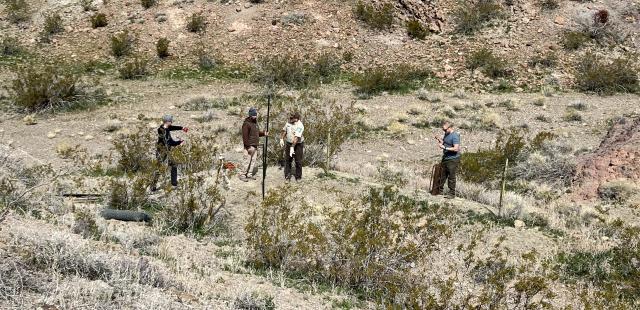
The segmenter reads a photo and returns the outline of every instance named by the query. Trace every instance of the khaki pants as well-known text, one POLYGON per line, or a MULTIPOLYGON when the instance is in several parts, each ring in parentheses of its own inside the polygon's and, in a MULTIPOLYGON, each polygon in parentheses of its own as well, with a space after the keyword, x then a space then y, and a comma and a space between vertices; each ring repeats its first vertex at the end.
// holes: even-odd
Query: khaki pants
POLYGON ((259 149, 255 146, 251 146, 247 148, 245 148, 244 154, 244 159, 242 176, 251 177, 255 176, 257 172, 257 165, 259 149))

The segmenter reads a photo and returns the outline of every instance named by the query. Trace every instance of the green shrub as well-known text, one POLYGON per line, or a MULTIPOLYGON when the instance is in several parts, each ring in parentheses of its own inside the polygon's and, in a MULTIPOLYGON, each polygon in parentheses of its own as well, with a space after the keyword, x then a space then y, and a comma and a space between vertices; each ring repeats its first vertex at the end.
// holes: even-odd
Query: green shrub
POLYGON ((457 24, 456 27, 457 32, 467 34, 471 34, 479 30, 492 20, 504 17, 504 14, 500 5, 494 0, 479 0, 476 2, 464 2, 453 14, 455 20, 457 24))
POLYGON ((539 0, 537 4, 544 10, 553 10, 559 8, 560 5, 559 4, 558 0, 539 0))
POLYGON ((79 3, 83 10, 84 11, 86 12, 90 11, 94 11, 96 9, 93 3, 93 0, 80 0, 79 3))
POLYGON ((544 68, 551 68, 556 66, 558 59, 556 55, 552 53, 550 53, 546 55, 542 55, 538 54, 533 57, 529 60, 528 65, 531 67, 535 67, 540 66, 544 68))
POLYGON ((78 85, 80 79, 76 75, 63 65, 59 64, 53 64, 51 65, 29 65, 24 67, 17 71, 17 78, 12 82, 11 89, 13 102, 19 108, 27 112, 35 112, 45 110, 52 110, 71 105, 77 98, 81 94, 78 85))
POLYGON ((63 32, 64 30, 62 17, 57 13, 55 13, 51 14, 45 15, 45 19, 44 23, 43 34, 47 35, 51 35, 63 32))
POLYGON ((311 57, 301 57, 290 54, 280 55, 263 58, 257 65, 254 76, 254 81, 267 85, 272 84, 286 86, 300 89, 309 87, 321 83, 328 83, 334 80, 340 74, 340 62, 334 54, 328 53, 324 53, 310 60, 311 57))
POLYGON ((117 168, 120 172, 129 173, 147 172, 154 168, 151 156, 152 147, 155 146, 155 141, 151 131, 143 127, 139 127, 137 130, 131 133, 125 134, 113 140, 113 145, 117 155, 118 155, 117 164, 117 168))
POLYGON ((148 64, 147 60, 142 58, 135 58, 130 60, 125 63, 118 69, 120 78, 127 80, 136 79, 140 79, 146 77, 149 73, 147 68, 148 64))
POLYGON ((433 73, 428 70, 413 67, 409 65, 402 64, 391 68, 377 67, 369 69, 362 73, 355 75, 352 79, 352 83, 356 88, 356 92, 362 96, 368 96, 380 94, 385 91, 393 93, 398 92, 403 92, 418 88, 422 82, 434 77, 433 73))
POLYGON ((617 245, 607 250, 564 252, 557 255, 556 260, 562 280, 569 283, 579 281, 583 284, 594 285, 595 293, 599 300, 606 300, 607 306, 618 303, 625 305, 618 309, 630 309, 640 301, 640 269, 634 267, 640 259, 640 245, 638 241, 640 237, 640 229, 636 227, 615 228, 616 232, 617 245))
POLYGON ((196 52, 197 64, 199 69, 206 71, 213 70, 219 66, 223 65, 223 61, 221 55, 213 55, 209 53, 203 49, 198 49, 196 52))
POLYGON ((504 60, 494 55, 492 51, 483 47, 482 49, 476 51, 469 56, 466 61, 466 65, 468 69, 473 70, 480 68, 485 75, 492 78, 504 77, 510 75, 510 73, 504 60))
POLYGON ((29 20, 31 16, 30 7, 27 0, 4 0, 5 9, 10 21, 14 23, 18 23, 25 22, 29 20))
POLYGON ((631 181, 626 180, 622 179, 623 180, 617 180, 611 181, 601 185, 598 189, 598 193, 601 198, 608 201, 618 202, 621 203, 626 201, 636 194, 640 188, 631 181))
POLYGON ((427 28, 426 30, 420 21, 414 19, 407 22, 406 27, 408 36, 415 39, 421 40, 425 39, 428 33, 427 28))
POLYGON ((563 47, 567 50, 577 50, 590 40, 590 37, 584 33, 579 31, 568 31, 563 33, 562 38, 562 43, 563 47))
POLYGON ((157 0, 140 0, 142 6, 146 9, 150 8, 156 4, 157 2, 157 0))
MULTIPOLYGON (((245 293, 238 296, 235 300, 233 305, 235 309, 248 310, 275 310, 276 306, 273 297, 269 295, 259 294, 255 292, 245 293)), ((254 3, 259 3, 264 0, 250 0, 254 3)))
MULTIPOLYGON (((333 101, 326 102, 311 101, 309 102, 283 105, 282 109, 278 109, 272 110, 272 124, 276 124, 280 129, 287 122, 290 111, 295 110, 300 113, 302 120, 305 125, 305 139, 304 162, 305 166, 322 167, 327 171, 331 167, 326 167, 327 151, 328 147, 329 159, 340 150, 341 146, 355 134, 356 128, 355 118, 357 113, 354 107, 349 105, 341 105, 333 101), (327 144, 327 140, 330 136, 329 144, 327 144)), ((283 151, 280 147, 268 148, 268 158, 270 162, 277 162, 283 158, 283 151)))
POLYGON ((74 214, 74 223, 72 227, 72 232, 76 234, 80 234, 84 238, 99 239, 101 233, 100 229, 96 223, 94 216, 90 212, 83 210, 77 210, 74 214))
POLYGON ((322 282, 355 289, 364 297, 386 304, 391 308, 417 308, 428 296, 421 275, 412 272, 412 265, 417 263, 435 248, 439 239, 450 235, 449 223, 453 213, 447 208, 403 196, 388 186, 383 189, 371 189, 360 198, 342 199, 336 204, 328 206, 310 206, 303 200, 297 199, 283 188, 270 191, 263 203, 254 210, 245 229, 248 237, 248 244, 251 251, 250 261, 258 268, 275 267, 289 273, 302 273, 322 282))
POLYGON ((599 94, 630 93, 639 91, 638 65, 628 58, 617 58, 610 62, 599 58, 593 54, 589 53, 584 56, 577 65, 575 72, 576 85, 579 90, 589 92, 594 92, 599 94))
POLYGON ((102 13, 97 13, 91 17, 91 22, 92 28, 96 28, 105 27, 108 25, 106 14, 102 13))
POLYGON ((204 16, 198 13, 193 13, 189 18, 187 22, 187 30, 190 32, 197 33, 202 32, 205 28, 206 25, 204 16))
POLYGON ((514 165, 522 152, 525 151, 526 143, 524 135, 519 130, 512 130, 507 132, 500 132, 496 140, 494 147, 490 149, 481 149, 475 152, 466 152, 460 164, 460 174, 463 179, 471 182, 478 183, 488 184, 497 179, 501 176, 506 159, 509 159, 510 165, 514 165))
POLYGON ((563 120, 570 122, 579 122, 583 121, 583 117, 582 116, 579 112, 574 110, 569 110, 571 111, 567 111, 563 116, 563 120))
POLYGON ((8 37, 4 37, 0 38, 0 55, 3 56, 15 56, 21 54, 25 52, 25 49, 16 38, 6 36, 8 37))
POLYGON ((353 12, 357 19, 363 22, 369 27, 373 29, 380 30, 386 30, 391 28, 393 24, 394 18, 394 9, 392 4, 388 3, 384 4, 379 8, 374 5, 365 3, 360 0, 355 6, 353 12))
POLYGON ((127 30, 123 31, 118 34, 111 36, 111 49, 112 55, 118 58, 123 56, 128 55, 133 51, 133 46, 135 39, 131 36, 127 30))
POLYGON ((159 58, 165 58, 169 56, 169 47, 170 41, 166 38, 161 38, 157 41, 156 46, 156 51, 159 58))

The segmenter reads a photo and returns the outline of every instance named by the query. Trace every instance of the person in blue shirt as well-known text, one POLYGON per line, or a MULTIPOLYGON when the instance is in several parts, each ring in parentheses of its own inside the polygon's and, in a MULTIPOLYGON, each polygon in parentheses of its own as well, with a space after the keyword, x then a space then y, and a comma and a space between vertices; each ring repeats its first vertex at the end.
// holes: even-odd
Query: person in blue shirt
POLYGON ((460 134, 454 131, 453 125, 450 122, 446 121, 442 123, 442 129, 444 132, 444 138, 435 137, 438 142, 439 148, 443 150, 442 165, 443 172, 440 178, 439 185, 440 193, 442 193, 444 189, 444 183, 448 180, 449 193, 448 198, 455 198, 456 194, 456 174, 460 161, 461 156, 460 139, 460 134))

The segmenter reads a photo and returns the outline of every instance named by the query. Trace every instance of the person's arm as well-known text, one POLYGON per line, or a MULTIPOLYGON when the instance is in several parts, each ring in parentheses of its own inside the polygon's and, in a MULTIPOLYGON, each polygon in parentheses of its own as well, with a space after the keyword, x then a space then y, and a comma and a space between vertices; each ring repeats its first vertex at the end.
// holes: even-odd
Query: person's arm
POLYGON ((244 124, 243 123, 242 129, 242 133, 243 143, 245 146, 248 145, 249 142, 247 141, 249 140, 250 128, 248 125, 244 124))
POLYGON ((293 145, 295 146, 302 137, 304 131, 304 127, 302 124, 298 124, 300 125, 295 127, 294 132, 293 145))
POLYGON ((176 126, 172 125, 168 127, 167 130, 170 131, 183 130, 183 127, 181 126, 176 126))

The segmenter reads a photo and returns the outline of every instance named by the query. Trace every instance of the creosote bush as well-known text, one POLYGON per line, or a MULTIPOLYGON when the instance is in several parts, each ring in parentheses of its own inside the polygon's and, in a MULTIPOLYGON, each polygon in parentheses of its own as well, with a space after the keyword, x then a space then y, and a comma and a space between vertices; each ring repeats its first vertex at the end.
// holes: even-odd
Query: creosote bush
POLYGON ((420 40, 424 40, 428 34, 428 30, 424 28, 424 27, 420 22, 420 21, 414 19, 407 22, 406 27, 409 37, 420 40))
POLYGON ((492 51, 485 48, 483 48, 472 53, 468 59, 467 57, 466 64, 467 68, 471 69, 472 71, 476 69, 481 69, 484 74, 489 77, 492 78, 504 77, 510 75, 510 73, 506 63, 504 60, 494 55, 492 51))
POLYGON ((26 50, 20 43, 17 39, 13 37, 6 36, 0 38, 0 56, 16 56, 21 54, 25 52, 26 50))
POLYGON ((44 110, 51 110, 72 105, 75 100, 81 95, 80 89, 78 85, 79 79, 74 73, 62 64, 47 64, 45 65, 27 65, 17 71, 17 77, 12 83, 10 88, 12 95, 13 102, 18 108, 27 112, 36 112, 44 110))
POLYGON ((146 9, 150 8, 156 4, 157 2, 157 0, 140 0, 142 6, 146 9))
POLYGON ((460 7, 452 13, 456 22, 456 30, 461 33, 466 34, 471 34, 479 30, 492 20, 504 17, 503 11, 500 5, 494 0, 479 0, 474 2, 468 1, 464 1, 460 7))
POLYGON ((546 10, 553 10, 559 8, 559 0, 539 0, 537 4, 543 9, 546 10))
POLYGON ((206 27, 205 20, 204 16, 198 13, 193 13, 188 19, 186 27, 189 32, 197 33, 202 32, 205 28, 206 27))
POLYGON ((137 57, 131 60, 130 60, 125 63, 118 69, 120 78, 127 80, 137 79, 141 79, 145 77, 149 74, 148 69, 148 63, 146 59, 139 57, 137 57))
POLYGON ((367 4, 361 1, 359 1, 355 6, 353 10, 354 16, 359 20, 363 22, 369 27, 373 29, 380 30, 386 30, 391 28, 393 24, 394 18, 394 9, 392 4, 386 3, 379 7, 375 5, 371 4, 367 4))
POLYGON ((48 36, 55 34, 60 33, 64 31, 63 22, 62 18, 58 12, 50 14, 45 15, 45 18, 43 31, 43 35, 48 36))
POLYGON ((590 40, 589 36, 579 31, 565 31, 562 36, 562 43, 563 47, 567 50, 577 50, 590 40))
POLYGON ((417 308, 427 300, 429 294, 419 276, 411 272, 412 266, 436 247, 439 239, 449 236, 450 228, 446 223, 450 221, 452 215, 450 209, 424 201, 418 201, 400 194, 388 186, 383 189, 373 189, 359 198, 345 199, 332 206, 311 206, 292 195, 284 194, 284 189, 271 190, 263 203, 255 209, 246 227, 253 266, 260 268, 274 267, 292 273, 305 273, 308 277, 327 283, 355 289, 367 298, 382 302, 392 307, 417 308))
POLYGON ((324 53, 314 57, 302 57, 289 54, 273 56, 264 58, 257 64, 253 80, 264 85, 269 85, 273 84, 278 85, 301 89, 316 85, 320 83, 328 83, 332 81, 339 75, 341 62, 335 54, 324 53))
POLYGON ((517 159, 525 149, 526 145, 526 140, 522 133, 517 130, 499 132, 495 145, 492 149, 480 150, 473 152, 466 152, 460 166, 460 175, 465 180, 476 183, 489 184, 501 175, 506 159, 509 159, 510 165, 514 165, 517 159))
POLYGON ((428 80, 434 78, 434 74, 429 70, 414 67, 404 64, 391 67, 377 67, 365 70, 363 73, 355 75, 352 79, 352 83, 356 88, 356 93, 365 97, 379 94, 386 91, 391 93, 404 92, 420 87, 428 80))
POLYGON ((156 43, 156 52, 159 58, 165 58, 169 56, 170 56, 169 50, 169 46, 170 42, 167 38, 160 38, 156 43))
POLYGON ((128 31, 123 31, 118 34, 111 36, 111 49, 112 55, 118 58, 124 56, 129 55, 133 50, 133 46, 135 39, 130 35, 128 31))
MULTIPOLYGON (((333 101, 326 102, 322 101, 311 101, 298 105, 290 104, 284 105, 279 113, 274 113, 271 115, 279 115, 271 121, 279 126, 283 126, 288 120, 288 116, 291 111, 295 110, 299 112, 305 125, 305 139, 304 162, 305 166, 322 167, 327 170, 331 167, 325 167, 325 163, 328 149, 330 158, 339 151, 342 145, 352 137, 356 130, 356 111, 354 107, 350 105, 341 105, 333 101), (330 141, 326 140, 330 137, 330 141)), ((268 149, 268 159, 272 162, 277 162, 283 158, 283 150, 279 147, 274 147, 268 149)))
POLYGON ((610 61, 600 58, 593 54, 589 53, 582 58, 575 70, 576 85, 579 90, 601 94, 626 93, 632 93, 637 92, 640 88, 640 84, 638 76, 638 65, 630 58, 618 58, 610 61))
POLYGON ((102 13, 97 13, 91 17, 91 22, 92 28, 96 28, 105 27, 108 25, 106 14, 102 13))
POLYGON ((30 7, 27 0, 4 0, 3 2, 5 6, 5 11, 8 16, 10 21, 14 23, 18 23, 25 22, 29 20, 31 16, 30 7))
POLYGON ((148 129, 141 126, 134 132, 120 136, 116 139, 113 140, 113 145, 118 157, 117 167, 121 172, 128 173, 134 173, 147 171, 153 168, 151 154, 155 141, 151 130, 148 129))

